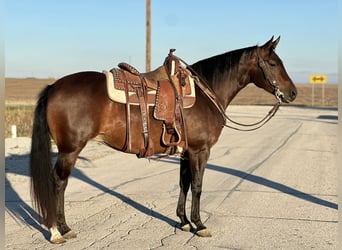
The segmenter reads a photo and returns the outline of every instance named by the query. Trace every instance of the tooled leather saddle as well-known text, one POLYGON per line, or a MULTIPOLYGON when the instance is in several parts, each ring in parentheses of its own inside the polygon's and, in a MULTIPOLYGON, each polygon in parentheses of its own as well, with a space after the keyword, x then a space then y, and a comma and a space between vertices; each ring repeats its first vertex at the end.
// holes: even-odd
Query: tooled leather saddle
POLYGON ((131 140, 130 131, 131 127, 130 120, 130 105, 139 105, 140 109, 142 124, 142 139, 141 148, 138 157, 149 157, 154 154, 152 141, 150 139, 150 135, 149 106, 153 106, 153 118, 163 121, 163 128, 161 136, 161 142, 165 145, 165 154, 173 154, 177 152, 181 153, 185 151, 187 147, 187 141, 183 113, 183 108, 189 108, 195 103, 195 93, 194 80, 190 71, 188 70, 180 63, 179 58, 173 55, 174 49, 171 49, 167 58, 165 59, 164 64, 155 70, 147 73, 141 73, 132 66, 126 63, 120 63, 118 68, 113 68, 110 72, 104 71, 107 79, 107 88, 109 97, 116 102, 122 103, 126 105, 126 140, 125 145, 122 151, 127 152, 131 152, 131 140))

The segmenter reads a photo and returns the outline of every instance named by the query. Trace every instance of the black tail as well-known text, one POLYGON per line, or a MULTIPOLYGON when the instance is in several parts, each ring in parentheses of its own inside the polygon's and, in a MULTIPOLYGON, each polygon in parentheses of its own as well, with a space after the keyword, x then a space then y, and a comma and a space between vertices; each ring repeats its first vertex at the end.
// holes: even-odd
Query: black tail
POLYGON ((46 110, 48 98, 48 93, 51 85, 43 89, 39 96, 39 97, 35 111, 32 134, 32 139, 30 161, 31 187, 31 194, 34 204, 45 223, 50 228, 56 221, 56 196, 54 190, 52 174, 51 151, 51 142, 49 130, 47 122, 46 110))

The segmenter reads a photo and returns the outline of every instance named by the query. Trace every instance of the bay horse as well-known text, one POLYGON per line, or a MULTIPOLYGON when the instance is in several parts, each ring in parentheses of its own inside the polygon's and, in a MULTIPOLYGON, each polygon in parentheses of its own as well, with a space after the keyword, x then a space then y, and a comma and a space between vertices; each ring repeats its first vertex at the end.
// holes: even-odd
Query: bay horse
MULTIPOLYGON (((68 239, 76 237, 76 233, 68 226, 65 219, 64 204, 64 196, 69 177, 78 156, 89 140, 101 134, 103 142, 114 149, 122 151, 125 143, 126 133, 126 120, 125 105, 113 102, 108 98, 105 74, 98 72, 80 72, 65 76, 43 89, 39 96, 34 116, 30 159, 31 193, 34 204, 51 234, 50 242, 55 243, 61 243, 68 239), (55 164, 52 168, 51 151, 51 136, 57 145, 58 156, 55 164)), ((196 102, 190 109, 184 109, 184 120, 187 133, 188 146, 180 161, 180 192, 176 212, 180 220, 180 228, 185 231, 196 230, 197 235, 205 237, 211 236, 210 232, 202 222, 200 215, 200 200, 202 189, 202 179, 211 148, 217 141, 227 120, 218 107, 222 107, 224 112, 238 92, 250 82, 274 95, 283 102, 289 103, 295 99, 297 94, 296 88, 286 71, 281 60, 274 51, 281 37, 274 40, 273 37, 262 46, 254 46, 236 50, 208 58, 195 63, 190 67, 200 79, 206 82, 217 102, 216 104, 196 85, 196 102), (190 187, 192 192, 191 221, 187 218, 185 208, 186 198, 190 187)), ((141 140, 136 138, 141 138, 141 116, 138 108, 132 107, 131 117, 132 143, 132 153, 139 154, 141 140)), ((165 148, 160 142, 162 127, 162 122, 154 119, 149 111, 150 117, 150 135, 154 145, 154 154, 165 152, 165 148)))

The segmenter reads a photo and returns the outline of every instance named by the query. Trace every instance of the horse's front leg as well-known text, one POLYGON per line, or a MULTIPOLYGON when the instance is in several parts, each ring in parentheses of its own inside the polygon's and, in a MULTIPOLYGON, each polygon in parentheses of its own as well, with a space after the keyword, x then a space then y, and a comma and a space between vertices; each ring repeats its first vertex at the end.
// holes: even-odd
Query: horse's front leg
POLYGON ((188 157, 187 152, 184 153, 184 157, 180 162, 180 179, 179 183, 180 187, 180 193, 177 208, 177 216, 180 218, 181 222, 181 229, 184 231, 191 231, 192 227, 191 224, 186 215, 186 200, 191 181, 191 174, 190 165, 188 157))
POLYGON ((209 149, 205 149, 193 154, 189 154, 190 166, 192 175, 191 186, 192 197, 191 216, 191 221, 196 225, 197 229, 196 235, 204 237, 210 237, 211 235, 208 229, 204 225, 201 220, 200 215, 200 201, 202 190, 203 176, 207 161, 209 157, 210 151, 209 149))

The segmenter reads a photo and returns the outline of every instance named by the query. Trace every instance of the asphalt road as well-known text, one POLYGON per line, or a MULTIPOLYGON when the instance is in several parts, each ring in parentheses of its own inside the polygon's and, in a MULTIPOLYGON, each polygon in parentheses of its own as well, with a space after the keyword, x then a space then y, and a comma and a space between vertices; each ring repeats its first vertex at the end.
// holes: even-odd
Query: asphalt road
MULTIPOLYGON (((313 249, 337 249, 338 212, 337 207, 337 109, 315 108, 282 107, 275 117, 265 127, 253 132, 240 132, 225 128, 218 142, 212 149, 210 158, 205 172, 202 196, 201 217, 212 234, 212 238, 201 238, 191 233, 181 231, 178 227, 179 221, 175 213, 179 190, 179 171, 178 160, 173 158, 157 161, 139 160, 135 156, 116 152, 94 141, 88 144, 80 156, 68 185, 66 197, 66 210, 68 223, 78 234, 77 238, 69 240, 61 245, 53 245, 48 242, 49 234, 38 222, 36 213, 32 210, 29 192, 28 164, 29 138, 6 139, 6 249, 313 249)), ((234 106, 227 111, 234 118, 243 122, 252 122, 266 114, 271 107, 255 106, 234 106)), ((191 194, 187 205, 190 210, 191 194)))

